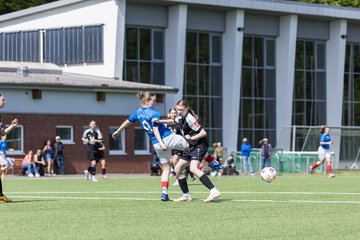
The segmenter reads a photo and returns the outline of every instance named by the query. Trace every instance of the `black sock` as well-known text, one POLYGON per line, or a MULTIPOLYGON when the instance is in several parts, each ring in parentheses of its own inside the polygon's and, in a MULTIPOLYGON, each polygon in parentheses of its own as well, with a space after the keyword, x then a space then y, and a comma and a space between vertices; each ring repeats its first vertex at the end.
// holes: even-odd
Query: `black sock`
POLYGON ((0 196, 3 196, 2 187, 1 177, 0 179, 0 196))
POLYGON ((95 166, 91 166, 90 171, 93 176, 95 176, 96 172, 96 167, 95 166))
POLYGON ((91 173, 91 165, 89 165, 88 168, 88 172, 91 173))
POLYGON ((178 182, 181 189, 183 193, 189 193, 189 191, 186 178, 182 178, 184 179, 178 179, 178 182))
POLYGON ((202 183, 202 184, 208 188, 210 190, 215 187, 214 186, 213 184, 206 174, 203 174, 199 179, 202 183))
POLYGON ((106 168, 102 168, 102 175, 105 175, 106 173, 106 168))

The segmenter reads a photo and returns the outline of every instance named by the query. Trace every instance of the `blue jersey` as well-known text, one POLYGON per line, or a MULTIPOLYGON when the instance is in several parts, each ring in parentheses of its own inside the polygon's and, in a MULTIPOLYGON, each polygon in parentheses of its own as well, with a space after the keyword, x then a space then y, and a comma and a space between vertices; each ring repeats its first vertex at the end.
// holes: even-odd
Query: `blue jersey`
POLYGON ((8 146, 6 142, 1 140, 0 143, 0 152, 6 153, 7 149, 8 151, 8 146))
POLYGON ((134 112, 129 116, 128 120, 131 122, 139 121, 140 126, 141 126, 148 135, 150 138, 153 144, 159 143, 158 142, 153 131, 153 127, 158 127, 159 132, 162 139, 170 135, 171 133, 169 129, 165 127, 165 125, 161 123, 155 123, 151 120, 155 118, 160 119, 160 115, 158 111, 152 108, 140 108, 134 112))
MULTIPOLYGON (((322 135, 320 139, 320 142, 330 142, 331 140, 330 135, 326 133, 322 134, 322 135)), ((330 149, 330 144, 321 144, 321 146, 325 149, 330 149)))

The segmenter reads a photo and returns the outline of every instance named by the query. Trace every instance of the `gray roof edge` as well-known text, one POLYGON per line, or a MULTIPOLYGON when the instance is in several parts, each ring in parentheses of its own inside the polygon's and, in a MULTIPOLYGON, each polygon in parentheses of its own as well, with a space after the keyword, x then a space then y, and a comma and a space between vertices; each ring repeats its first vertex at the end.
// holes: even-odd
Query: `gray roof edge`
POLYGON ((272 1, 262 0, 241 0, 243 1, 235 0, 164 0, 162 1, 183 4, 190 4, 207 5, 218 6, 237 9, 260 10, 264 11, 277 12, 281 12, 290 14, 309 15, 338 18, 344 19, 355 20, 360 20, 360 9, 356 8, 344 7, 332 6, 324 4, 319 4, 299 2, 295 1, 276 0, 272 1))
POLYGON ((59 0, 61 1, 57 1, 37 6, 28 8, 26 9, 2 15, 0 15, 0 22, 2 22, 30 15, 49 10, 58 8, 69 5, 76 4, 76 3, 88 1, 89 0, 59 0))

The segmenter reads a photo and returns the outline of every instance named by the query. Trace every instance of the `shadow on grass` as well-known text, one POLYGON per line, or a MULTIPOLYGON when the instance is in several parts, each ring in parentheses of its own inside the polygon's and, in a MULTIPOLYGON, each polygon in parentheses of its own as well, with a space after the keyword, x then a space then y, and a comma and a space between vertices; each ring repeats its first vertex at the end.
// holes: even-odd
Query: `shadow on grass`
POLYGON ((31 199, 27 200, 13 200, 13 201, 9 203, 5 203, 8 204, 12 204, 23 203, 38 202, 43 202, 58 201, 55 199, 31 199))

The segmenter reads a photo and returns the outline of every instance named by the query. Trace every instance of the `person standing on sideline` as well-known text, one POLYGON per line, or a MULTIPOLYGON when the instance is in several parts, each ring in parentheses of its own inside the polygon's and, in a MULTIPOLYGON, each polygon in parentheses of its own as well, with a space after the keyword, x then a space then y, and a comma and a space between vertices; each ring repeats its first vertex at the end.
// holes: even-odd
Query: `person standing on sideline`
POLYGON ((64 165, 63 146, 63 142, 62 144, 60 136, 56 136, 55 138, 54 149, 55 159, 57 163, 58 168, 61 175, 63 175, 65 174, 64 165))
POLYGON ((332 142, 329 134, 330 132, 330 128, 326 126, 322 126, 320 130, 321 136, 320 141, 320 145, 318 149, 318 155, 319 161, 315 162, 311 167, 310 165, 310 173, 313 173, 313 170, 319 166, 319 165, 323 164, 326 159, 327 165, 328 177, 331 178, 337 176, 333 173, 332 168, 332 163, 330 151, 330 145, 334 143, 332 142))
POLYGON ((248 169, 251 176, 253 176, 255 175, 253 169, 250 155, 252 150, 252 146, 249 144, 247 138, 243 138, 243 142, 241 146, 241 156, 243 164, 243 170, 245 175, 247 175, 247 166, 248 164, 248 169))
POLYGON ((171 167, 170 162, 172 155, 171 150, 176 149, 182 151, 188 147, 188 143, 186 141, 182 136, 173 133, 163 124, 152 120, 155 119, 160 119, 160 112, 154 109, 156 102, 156 94, 149 92, 139 92, 137 97, 139 98, 141 103, 141 107, 132 113, 127 120, 125 120, 117 130, 113 133, 112 137, 115 139, 118 137, 121 131, 135 122, 138 121, 140 125, 150 138, 157 155, 159 157, 162 169, 161 180, 162 193, 160 199, 163 201, 169 201, 168 190, 170 170, 171 167))
POLYGON ((259 143, 261 146, 260 152, 261 158, 261 171, 266 165, 266 167, 270 167, 270 163, 272 155, 272 147, 270 143, 269 143, 267 138, 265 138, 261 140, 260 139, 259 143))
POLYGON ((84 171, 86 178, 91 180, 94 182, 98 182, 95 175, 96 175, 96 164, 99 159, 99 146, 102 142, 103 136, 100 130, 97 128, 96 123, 93 119, 89 124, 89 129, 85 130, 83 134, 82 139, 83 143, 86 144, 87 148, 87 157, 90 162, 88 169, 84 171))
POLYGON ((206 155, 211 155, 207 153, 208 148, 208 144, 206 138, 207 134, 205 130, 198 121, 194 113, 188 105, 186 100, 181 100, 177 102, 176 108, 179 117, 180 117, 179 121, 180 131, 185 138, 188 142, 190 146, 187 150, 183 151, 180 157, 179 161, 175 167, 175 172, 181 189, 183 193, 183 196, 173 201, 182 201, 191 202, 192 198, 189 191, 187 182, 186 177, 184 174, 184 169, 190 164, 190 171, 194 173, 198 177, 200 181, 204 186, 210 190, 210 194, 203 202, 211 202, 220 197, 221 193, 217 189, 206 174, 199 169, 200 162, 204 159, 206 155))
POLYGON ((51 140, 47 140, 46 144, 43 149, 44 161, 46 162, 47 166, 47 175, 49 176, 53 176, 57 175, 54 173, 54 151, 51 144, 51 140))

